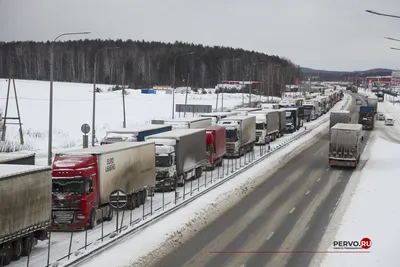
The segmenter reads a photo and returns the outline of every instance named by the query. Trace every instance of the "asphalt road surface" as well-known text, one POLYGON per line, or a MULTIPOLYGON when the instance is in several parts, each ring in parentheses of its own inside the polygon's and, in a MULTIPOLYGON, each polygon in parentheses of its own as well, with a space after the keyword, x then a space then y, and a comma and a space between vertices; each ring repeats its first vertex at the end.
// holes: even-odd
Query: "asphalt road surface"
MULTIPOLYGON (((281 169, 237 204, 174 252, 159 261, 154 267, 176 266, 189 267, 304 267, 309 265, 335 209, 352 173, 352 169, 330 168, 328 162, 328 148, 329 138, 326 134, 315 144, 290 161, 286 167, 281 169)), ((353 98, 349 111, 354 111, 358 109, 353 98)), ((351 122, 356 123, 358 116, 353 113, 351 122)), ((363 150, 369 135, 367 131, 363 143, 363 150)))

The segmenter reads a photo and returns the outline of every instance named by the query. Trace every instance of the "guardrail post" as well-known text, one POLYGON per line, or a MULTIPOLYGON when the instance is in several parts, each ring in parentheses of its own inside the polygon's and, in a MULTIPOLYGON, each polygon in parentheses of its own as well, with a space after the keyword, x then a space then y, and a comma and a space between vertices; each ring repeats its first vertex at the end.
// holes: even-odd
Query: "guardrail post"
MULTIPOLYGON (((207 171, 205 171, 205 188, 207 188, 207 171)), ((212 172, 212 171, 211 170, 211 172, 212 172)), ((199 177, 199 179, 200 179, 200 178, 199 177)))
MULTIPOLYGON (((152 213, 150 213, 152 217, 153 213, 153 199, 154 191, 153 191, 151 195, 150 194, 151 199, 149 200, 151 200, 150 207, 151 211, 150 212, 152 213)), ((152 189, 154 190, 154 188, 152 189)))
POLYGON ((164 212, 165 206, 165 187, 164 180, 160 181, 162 182, 162 206, 164 212))
POLYGON ((186 182, 183 187, 183 201, 185 201, 186 191, 186 182))
POLYGON ((47 262, 47 266, 51 265, 50 264, 50 258, 51 242, 51 233, 53 232, 49 231, 48 240, 48 249, 47 262))

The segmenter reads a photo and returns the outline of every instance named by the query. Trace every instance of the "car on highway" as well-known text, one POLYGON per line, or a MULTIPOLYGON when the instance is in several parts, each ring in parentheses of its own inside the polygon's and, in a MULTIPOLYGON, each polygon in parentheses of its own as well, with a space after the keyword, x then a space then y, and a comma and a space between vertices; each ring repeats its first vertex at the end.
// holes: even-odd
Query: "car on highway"
POLYGON ((380 121, 384 121, 385 119, 385 115, 381 113, 379 113, 377 117, 378 120, 380 121))
POLYGON ((386 117, 385 121, 385 125, 388 126, 393 126, 395 121, 394 119, 390 117, 386 117))

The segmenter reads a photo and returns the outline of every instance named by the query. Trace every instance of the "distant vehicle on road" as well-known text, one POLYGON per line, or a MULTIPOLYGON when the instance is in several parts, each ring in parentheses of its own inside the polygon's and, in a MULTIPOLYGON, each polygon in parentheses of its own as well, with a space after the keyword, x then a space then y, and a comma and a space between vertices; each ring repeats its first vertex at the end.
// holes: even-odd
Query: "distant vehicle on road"
POLYGON ((380 121, 384 121, 385 119, 385 115, 381 113, 379 115, 378 113, 377 119, 380 121))
POLYGON ((385 121, 385 125, 388 126, 393 126, 395 121, 394 119, 390 117, 386 117, 385 121))

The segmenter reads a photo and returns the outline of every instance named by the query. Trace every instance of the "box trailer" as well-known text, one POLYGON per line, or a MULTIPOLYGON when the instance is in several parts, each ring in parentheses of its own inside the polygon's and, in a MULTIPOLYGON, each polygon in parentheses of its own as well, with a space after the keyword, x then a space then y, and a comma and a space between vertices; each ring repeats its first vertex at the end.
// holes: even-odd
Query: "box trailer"
POLYGON ((237 115, 237 112, 214 112, 210 113, 206 113, 200 114, 200 117, 205 118, 211 118, 212 122, 212 125, 217 125, 218 121, 221 119, 228 117, 237 115))
POLYGON ((222 166, 223 157, 226 153, 226 129, 221 126, 210 126, 206 128, 207 157, 208 159, 205 165, 206 168, 211 170, 218 166, 222 166))
POLYGON ((363 129, 368 130, 373 130, 375 122, 375 116, 374 107, 370 106, 360 106, 359 114, 359 118, 358 123, 361 124, 363 129))
POLYGON ((372 96, 368 96, 367 99, 367 106, 372 107, 374 108, 374 112, 376 115, 377 111, 378 101, 378 97, 374 95, 372 96))
POLYGON ((256 145, 264 145, 272 141, 276 140, 279 134, 279 114, 277 110, 263 110, 249 113, 248 116, 256 116, 256 145))
POLYGON ((363 139, 362 125, 358 124, 338 123, 331 128, 330 136, 329 153, 329 162, 330 166, 347 166, 356 168, 358 163, 360 159, 361 149, 361 143, 363 139))
POLYGON ((286 132, 291 133, 292 133, 300 129, 303 125, 303 121, 300 116, 298 108, 285 108, 286 112, 286 132))
POLYGON ((284 109, 280 109, 278 110, 279 116, 279 137, 283 136, 286 130, 286 110, 284 109))
POLYGON ((28 255, 38 240, 45 240, 48 236, 47 229, 50 224, 52 187, 51 176, 51 167, 25 165, 7 164, 0 164, 0 255, 4 255, 0 259, 3 266, 8 264, 13 260, 17 260, 24 256, 28 255))
POLYGON ((8 164, 27 165, 35 165, 35 153, 29 153, 15 152, 11 152, 9 153, 0 153, 0 164, 8 164))
POLYGON ((331 128, 338 123, 350 123, 351 120, 350 111, 344 110, 342 111, 332 111, 330 114, 330 128, 331 128))
POLYGON ((125 208, 131 210, 145 203, 147 196, 154 194, 155 178, 155 144, 151 142, 120 142, 112 144, 82 149, 56 154, 53 164, 52 178, 53 188, 52 229, 57 230, 76 230, 86 228, 94 228, 99 220, 111 220, 113 216, 113 210, 109 204, 110 195, 117 190, 123 191, 127 197, 125 208))
POLYGON ((164 120, 164 124, 167 125, 171 125, 173 130, 174 129, 193 129, 204 128, 212 125, 212 119, 208 117, 197 117, 193 118, 179 118, 168 120, 164 120))
POLYGON ((207 160, 206 143, 206 129, 177 129, 171 131, 149 136, 146 137, 146 140, 153 141, 155 144, 156 155, 155 153, 156 163, 156 190, 162 190, 169 189, 174 190, 178 186, 184 186, 185 182, 194 178, 198 178, 202 176, 202 169, 207 160))
POLYGON ((238 116, 247 116, 248 114, 248 113, 262 110, 261 106, 260 108, 247 107, 249 108, 238 108, 233 110, 233 112, 237 113, 238 116))
POLYGON ((118 142, 139 142, 144 141, 146 136, 155 134, 172 130, 172 126, 168 125, 146 124, 142 125, 138 125, 132 126, 128 128, 115 129, 106 131, 106 135, 101 141, 100 145, 110 144, 118 142))
POLYGON ((222 119, 217 124, 226 128, 226 157, 239 157, 243 155, 248 152, 253 151, 256 138, 256 116, 233 116, 228 118, 222 119))

